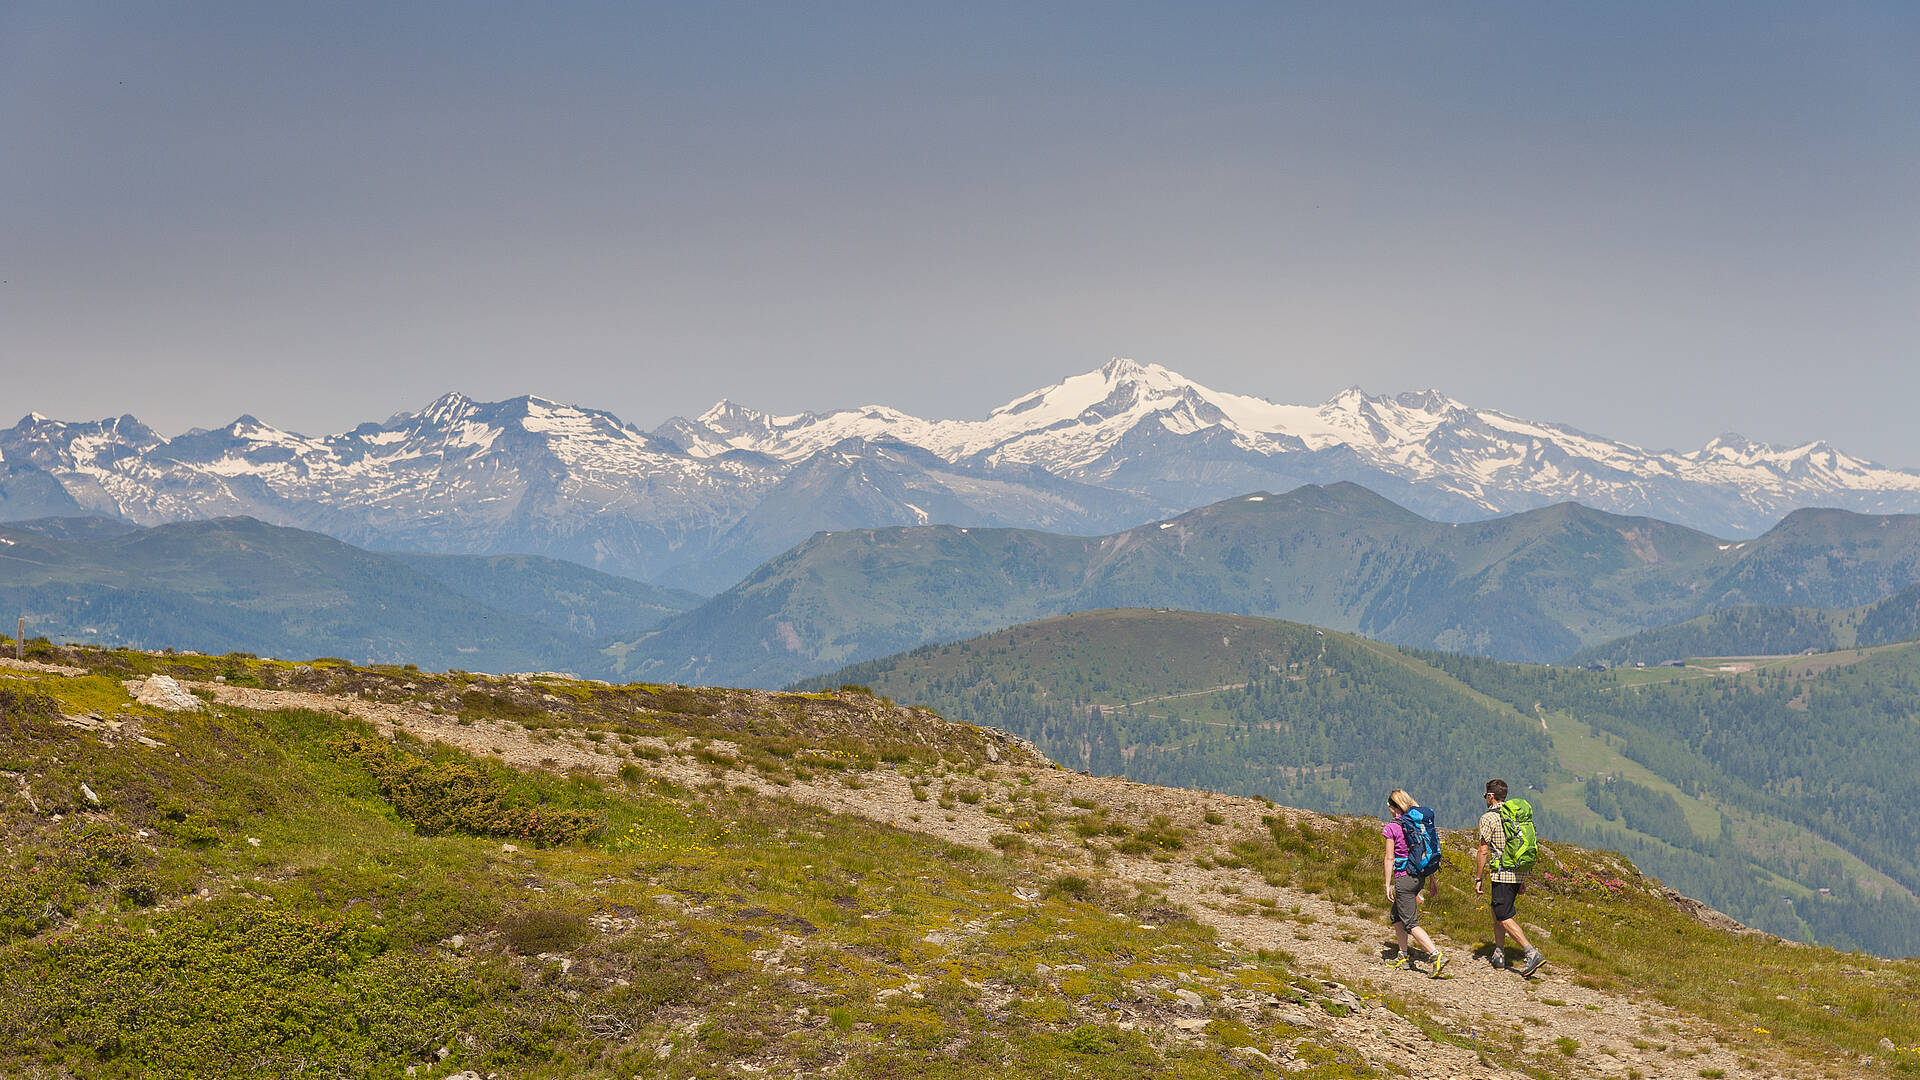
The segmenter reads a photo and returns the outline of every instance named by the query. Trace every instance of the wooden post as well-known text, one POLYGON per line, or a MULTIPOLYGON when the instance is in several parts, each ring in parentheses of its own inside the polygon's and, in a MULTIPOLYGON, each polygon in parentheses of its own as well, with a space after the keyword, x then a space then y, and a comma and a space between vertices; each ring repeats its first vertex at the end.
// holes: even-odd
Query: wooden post
POLYGON ((25 626, 26 621, 23 616, 18 620, 16 643, 16 660, 24 660, 25 626))

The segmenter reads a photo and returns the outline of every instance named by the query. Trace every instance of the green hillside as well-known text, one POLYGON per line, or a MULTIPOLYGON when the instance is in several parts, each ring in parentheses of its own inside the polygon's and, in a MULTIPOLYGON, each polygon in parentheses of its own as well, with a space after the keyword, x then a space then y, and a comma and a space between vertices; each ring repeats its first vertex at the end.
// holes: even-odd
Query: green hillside
POLYGON ((1284 803, 1343 813, 1377 814, 1387 791, 1403 785, 1462 827, 1480 812, 1479 785, 1491 775, 1510 775, 1543 784, 1557 775, 1551 740, 1539 725, 1388 646, 1345 634, 1253 617, 1126 609, 1059 616, 956 644, 925 647, 905 655, 856 665, 798 686, 814 689, 857 683, 963 722, 998 727, 1032 739, 1051 757, 1073 767, 1160 784, 1259 795, 1284 803))
POLYGON ((411 662, 427 667, 490 670, 575 669, 598 662, 594 642, 687 607, 692 599, 549 559, 391 556, 368 552, 316 533, 232 518, 140 529, 98 519, 59 519, 0 527, 0 608, 8 620, 25 615, 32 635, 109 644, 291 656, 336 655, 382 662, 411 662))
POLYGON ((1536 1077, 1909 1076, 1920 1066, 1910 1015, 1920 964, 1791 946, 1729 926, 1614 859, 1548 840, 1524 916, 1553 959, 1530 981, 1484 963, 1484 903, 1472 895, 1458 835, 1426 922, 1457 959, 1445 980, 1387 966, 1376 825, 1240 799, 1083 776, 1040 759, 1007 738, 858 693, 790 694, 415 671, 35 646, 33 668, 0 663, 0 1074, 77 1080, 489 1076, 531 1080, 749 1076, 1202 1078, 1536 1077), (181 679, 203 706, 172 713, 134 702, 122 683, 154 674, 181 679))
POLYGON ((934 526, 822 533, 773 560, 723 595, 610 652, 616 671, 651 678, 773 686, 926 643, 956 639, 1064 612, 1119 607, 1165 607, 1293 619, 1403 645, 1544 662, 1646 628, 1668 625, 1727 605, 1853 606, 1880 599, 1920 581, 1920 516, 1872 516, 1829 511, 1795 512, 1761 538, 1733 545, 1666 522, 1605 514, 1572 504, 1459 525, 1429 521, 1351 483, 1229 499, 1170 519, 1101 538, 934 526))
POLYGON ((1467 826, 1478 817, 1480 784, 1495 774, 1527 788, 1552 836, 1623 851, 1671 885, 1771 932, 1896 955, 1920 954, 1920 830, 1898 807, 1906 771, 1920 766, 1920 645, 1802 658, 1779 664, 1589 672, 1407 651, 1331 631, 1246 617, 1133 610, 1079 613, 849 667, 801 686, 860 684, 962 721, 1014 730, 1072 766, 1164 784, 1259 795, 1320 810, 1376 815, 1388 789, 1401 785, 1440 810, 1443 823, 1467 826))
POLYGON ((1665 781, 1676 807, 1693 813, 1660 812, 1630 787, 1610 799, 1602 782, 1589 782, 1581 794, 1587 814, 1563 801, 1559 807, 1568 839, 1616 847, 1677 885, 1782 933, 1796 920, 1806 926, 1799 936, 1903 955, 1920 954, 1920 822, 1906 809, 1908 780, 1920 763, 1920 642, 1788 658, 1699 662, 1686 668, 1593 672, 1498 663, 1429 653, 1428 661, 1495 697, 1586 733, 1665 781), (1639 827, 1613 809, 1615 802, 1649 816, 1639 827))

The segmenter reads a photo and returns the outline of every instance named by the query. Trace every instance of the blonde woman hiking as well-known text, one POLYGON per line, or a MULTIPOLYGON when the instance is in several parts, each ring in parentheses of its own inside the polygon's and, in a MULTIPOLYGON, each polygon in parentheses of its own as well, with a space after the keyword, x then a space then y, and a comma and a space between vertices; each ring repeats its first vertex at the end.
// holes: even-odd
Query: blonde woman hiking
POLYGON ((1440 864, 1438 838, 1432 811, 1418 805, 1405 790, 1394 789, 1387 798, 1394 817, 1381 828, 1385 843, 1382 866, 1387 900, 1392 910, 1391 923, 1395 929, 1398 955, 1392 966, 1416 971, 1409 950, 1409 936, 1432 958, 1431 978, 1440 978, 1449 961, 1419 922, 1418 898, 1424 886, 1430 900, 1437 892, 1436 873, 1440 864))

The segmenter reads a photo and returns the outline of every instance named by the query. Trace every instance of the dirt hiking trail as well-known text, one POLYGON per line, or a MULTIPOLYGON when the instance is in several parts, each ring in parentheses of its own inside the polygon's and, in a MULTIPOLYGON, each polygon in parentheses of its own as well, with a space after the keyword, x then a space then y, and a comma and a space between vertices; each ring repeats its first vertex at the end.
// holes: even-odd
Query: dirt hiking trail
MULTIPOLYGON (((1104 806, 1113 820, 1143 824, 1163 814, 1186 832, 1187 850, 1168 863, 1114 853, 1096 870, 1091 853, 1061 837, 1037 835, 1030 840, 1050 876, 1079 870, 1161 890, 1167 903, 1214 927, 1222 942, 1249 952, 1264 948, 1290 954, 1301 973, 1317 973, 1351 1010, 1344 1017, 1281 1002, 1282 1019, 1320 1029, 1374 1061, 1422 1079, 1519 1078, 1527 1074, 1482 1064, 1476 1049, 1429 1036, 1418 1024, 1379 1003, 1382 994, 1412 1004, 1430 1025, 1462 1043, 1510 1046, 1517 1035, 1528 1054, 1561 1055, 1567 1039, 1578 1042, 1571 1062, 1580 1076, 1700 1080, 1700 1076, 1785 1077, 1834 1075, 1735 1052, 1715 1042, 1710 1026, 1655 1002, 1629 999, 1577 985, 1553 967, 1554 944, 1544 931, 1522 922, 1550 961, 1532 981, 1491 967, 1486 959, 1488 928, 1425 925, 1452 960, 1445 979, 1391 968, 1383 954, 1393 939, 1384 919, 1356 918, 1320 895, 1270 885, 1252 870, 1195 866, 1193 857, 1225 852, 1237 840, 1271 838, 1263 818, 1318 821, 1320 815, 1245 798, 1084 775, 1059 768, 1001 763, 981 773, 953 778, 980 792, 979 802, 937 803, 916 798, 911 786, 941 779, 903 775, 886 766, 860 775, 854 788, 838 773, 777 785, 752 772, 718 771, 656 738, 636 740, 665 752, 661 759, 636 761, 614 745, 497 722, 466 722, 424 708, 327 695, 200 683, 221 703, 252 709, 311 709, 355 716, 390 734, 400 731, 522 768, 614 774, 627 763, 692 790, 718 781, 980 849, 1010 825, 987 810, 1006 807, 1010 787, 1104 806), (1261 900, 1271 900, 1284 919, 1259 914, 1261 900)), ((1156 1014, 1142 1018, 1176 1037, 1205 1019, 1156 1014)), ((1273 1002, 1237 1001, 1229 993, 1222 1004, 1252 1010, 1273 1002)))

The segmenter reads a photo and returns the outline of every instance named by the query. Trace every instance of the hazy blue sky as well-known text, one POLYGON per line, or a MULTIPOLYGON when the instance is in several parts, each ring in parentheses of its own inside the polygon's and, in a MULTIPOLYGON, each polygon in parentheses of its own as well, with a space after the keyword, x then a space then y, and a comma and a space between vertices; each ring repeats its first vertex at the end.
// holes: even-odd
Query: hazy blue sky
POLYGON ((1723 429, 1782 443, 1820 436, 1893 465, 1920 466, 1920 4, 1028 4, 102 4, 10 2, 0 7, 0 408, 80 419, 131 411, 168 434, 246 413, 316 435, 419 406, 449 388, 490 399, 528 392, 610 409, 644 427, 726 397, 780 411, 880 402, 932 416, 967 416, 1119 354, 1162 364, 1219 388, 1305 403, 1357 382, 1375 393, 1436 386, 1463 400, 1660 447, 1692 448, 1723 429))

